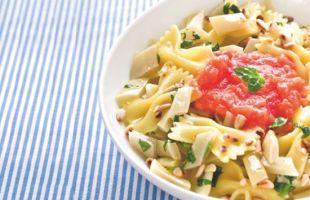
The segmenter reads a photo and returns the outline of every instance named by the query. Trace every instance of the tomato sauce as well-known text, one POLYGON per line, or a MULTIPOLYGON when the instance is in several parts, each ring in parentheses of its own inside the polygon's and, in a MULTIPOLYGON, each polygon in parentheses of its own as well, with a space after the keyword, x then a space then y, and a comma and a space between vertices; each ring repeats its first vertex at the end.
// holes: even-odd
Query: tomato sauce
POLYGON ((226 51, 221 52, 215 52, 215 57, 204 69, 198 77, 198 81, 199 87, 203 94, 201 98, 194 102, 194 107, 199 110, 224 118, 227 110, 235 116, 241 114, 245 116, 247 120, 243 128, 253 128, 258 126, 266 130, 274 121, 277 117, 283 117, 289 120, 285 126, 281 127, 281 132, 289 132, 293 127, 293 116, 296 110, 301 106, 307 103, 305 96, 305 88, 306 84, 304 80, 298 76, 295 70, 295 64, 288 58, 284 55, 274 57, 270 55, 256 52, 248 53, 242 53, 226 51), (239 67, 248 67, 255 68, 265 79, 265 85, 258 91, 251 94, 248 90, 247 83, 243 81, 234 73, 234 69, 239 67))

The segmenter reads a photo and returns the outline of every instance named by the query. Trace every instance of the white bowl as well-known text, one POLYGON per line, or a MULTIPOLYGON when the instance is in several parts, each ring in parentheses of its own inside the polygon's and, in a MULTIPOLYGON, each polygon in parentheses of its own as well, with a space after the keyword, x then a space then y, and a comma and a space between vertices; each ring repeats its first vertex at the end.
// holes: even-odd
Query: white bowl
MULTIPOLYGON (((197 200, 204 199, 217 199, 210 197, 207 198, 190 191, 187 191, 164 180, 152 174, 142 158, 130 146, 124 132, 124 127, 116 121, 115 115, 118 109, 115 99, 117 93, 129 79, 129 74, 132 61, 134 55, 148 46, 150 41, 159 39, 162 34, 174 24, 181 25, 184 17, 198 12, 202 10, 211 11, 223 0, 163 0, 145 13, 130 26, 122 35, 111 51, 103 69, 101 70, 99 88, 99 101, 103 119, 111 137, 120 151, 134 168, 146 178, 154 184, 169 193, 181 199, 193 199, 197 200)), ((299 22, 303 23, 307 22, 307 8, 309 8, 310 1, 304 0, 275 0, 276 8, 283 13, 287 11, 291 15, 295 17, 299 22)))

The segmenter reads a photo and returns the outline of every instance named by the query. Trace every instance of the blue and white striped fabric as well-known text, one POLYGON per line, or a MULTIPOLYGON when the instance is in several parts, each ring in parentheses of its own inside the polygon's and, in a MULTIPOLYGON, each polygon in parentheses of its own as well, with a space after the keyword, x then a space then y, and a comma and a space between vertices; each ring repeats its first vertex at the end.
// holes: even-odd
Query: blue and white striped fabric
POLYGON ((105 60, 107 54, 117 37, 130 22, 158 0, 7 0, 0 0, 0 199, 173 199, 173 197, 160 190, 148 182, 133 169, 117 151, 110 139, 100 117, 99 108, 97 102, 97 93, 99 72, 105 60))

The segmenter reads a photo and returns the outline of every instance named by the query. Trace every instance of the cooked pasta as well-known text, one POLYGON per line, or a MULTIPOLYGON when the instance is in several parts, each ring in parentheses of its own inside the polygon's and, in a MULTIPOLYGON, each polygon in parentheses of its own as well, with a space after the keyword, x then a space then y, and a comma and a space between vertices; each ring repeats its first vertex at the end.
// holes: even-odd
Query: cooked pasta
POLYGON ((309 27, 297 24, 292 18, 273 11, 266 6, 252 2, 239 6, 236 1, 226 0, 209 15, 202 11, 188 19, 184 27, 173 26, 154 44, 135 56, 130 74, 131 80, 127 82, 116 97, 120 110, 117 114, 117 120, 124 123, 126 127, 125 131, 132 147, 142 155, 153 173, 163 179, 178 186, 205 196, 250 200, 255 198, 264 200, 291 199, 310 197, 310 35, 309 27))

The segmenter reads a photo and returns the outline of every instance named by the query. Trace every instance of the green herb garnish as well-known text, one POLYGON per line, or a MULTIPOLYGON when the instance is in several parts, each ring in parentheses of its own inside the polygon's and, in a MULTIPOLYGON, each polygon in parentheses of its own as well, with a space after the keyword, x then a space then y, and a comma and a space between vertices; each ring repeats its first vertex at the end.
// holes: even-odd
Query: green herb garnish
POLYGON ((173 119, 173 122, 180 122, 180 116, 179 115, 175 115, 173 119))
POLYGON ((193 36, 194 40, 199 40, 201 37, 195 32, 193 32, 193 36))
POLYGON ((204 156, 208 154, 212 147, 212 143, 210 141, 207 146, 205 151, 204 156))
POLYGON ((240 67, 235 69, 234 68, 234 73, 241 79, 246 82, 247 82, 248 86, 248 91, 251 93, 257 92, 259 90, 264 86, 265 82, 265 80, 263 76, 259 74, 257 70, 255 68, 245 67, 240 67))
POLYGON ((193 43, 191 40, 183 40, 181 44, 181 48, 186 49, 192 47, 193 43))
POLYGON ((175 96, 171 94, 170 97, 173 102, 175 97, 175 96))
POLYGON ((131 89, 135 88, 139 88, 140 86, 132 84, 127 84, 123 87, 129 89, 130 88, 131 89))
POLYGON ((185 150, 186 154, 186 161, 184 164, 185 166, 186 162, 189 162, 193 163, 197 160, 196 159, 192 150, 191 145, 191 144, 184 143, 180 143, 181 147, 185 150))
POLYGON ((151 146, 149 143, 140 139, 139 140, 139 144, 143 152, 146 152, 151 146))
POLYGON ((215 187, 219 178, 222 173, 222 167, 216 166, 216 170, 213 175, 212 182, 212 187, 215 187))
POLYGON ((214 44, 216 45, 212 45, 212 51, 218 51, 220 48, 219 44, 214 44))
POLYGON ((224 4, 223 11, 224 15, 225 14, 240 13, 241 11, 239 7, 237 5, 229 3, 230 2, 228 2, 224 4))
POLYGON ((303 133, 302 139, 303 138, 308 138, 306 137, 310 136, 310 127, 303 126, 301 125, 295 124, 295 127, 301 129, 303 133))
POLYGON ((275 23, 279 26, 283 26, 284 25, 283 22, 277 22, 275 23))
POLYGON ((272 129, 275 128, 280 127, 286 124, 288 120, 288 119, 281 117, 278 118, 272 123, 273 124, 268 127, 272 129))
POLYGON ((288 194, 294 190, 295 188, 292 183, 294 179, 294 177, 286 176, 278 176, 275 181, 274 186, 275 184, 275 189, 279 194, 281 197, 286 198, 288 194))
POLYGON ((185 40, 186 38, 186 34, 187 33, 183 32, 181 34, 182 39, 185 40))
POLYGON ((160 57, 158 53, 157 55, 157 59, 158 65, 160 62, 160 57))
POLYGON ((173 143, 173 141, 169 139, 165 140, 163 147, 165 152, 166 150, 168 142, 169 143, 173 143))
POLYGON ((201 178, 197 180, 197 184, 198 186, 209 185, 213 182, 212 181, 208 179, 203 179, 201 178))

